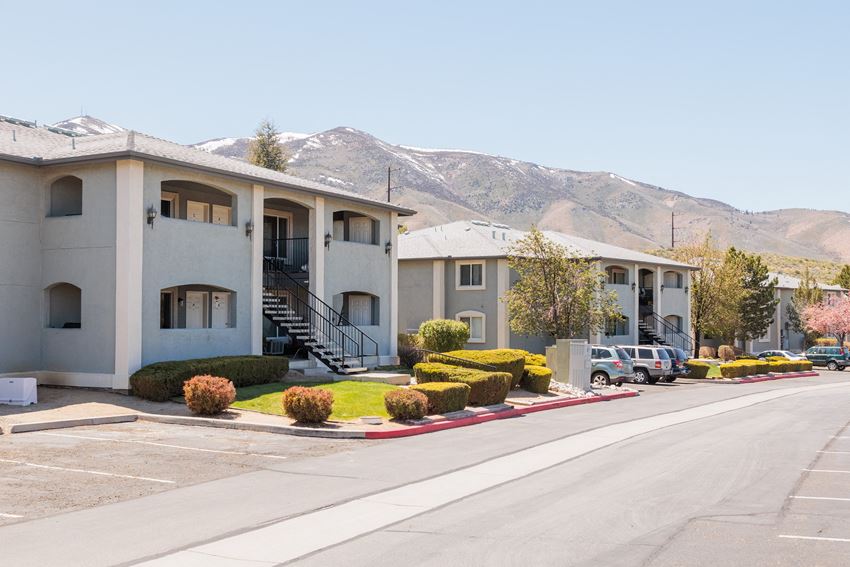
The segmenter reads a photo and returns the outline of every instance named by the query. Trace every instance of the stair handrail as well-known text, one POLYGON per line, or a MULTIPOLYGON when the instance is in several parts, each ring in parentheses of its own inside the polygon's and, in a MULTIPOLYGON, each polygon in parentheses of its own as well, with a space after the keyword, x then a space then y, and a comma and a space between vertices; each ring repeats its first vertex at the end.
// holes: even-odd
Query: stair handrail
MULTIPOLYGON (((296 300, 307 308, 311 314, 318 317, 330 333, 324 333, 333 340, 331 334, 335 334, 347 340, 336 341, 342 349, 342 360, 343 366, 346 358, 359 358, 361 366, 365 366, 365 356, 379 356, 378 343, 344 316, 318 297, 305 286, 290 275, 287 271, 280 269, 279 263, 281 259, 277 258, 264 258, 264 276, 272 276, 276 278, 285 278, 283 281, 305 293, 309 301, 322 308, 329 316, 322 313, 315 307, 296 294, 291 294, 296 300), (346 341, 356 348, 357 352, 348 357, 346 341), (364 348, 368 342, 374 347, 374 355, 367 355, 364 348), (348 333, 343 327, 354 332, 354 336, 348 333)), ((275 289, 280 289, 284 286, 278 285, 275 289)))
POLYGON ((662 329, 662 338, 667 339, 668 335, 679 338, 681 342, 681 345, 671 345, 675 347, 682 348, 682 350, 691 351, 695 343, 693 338, 689 334, 682 330, 677 328, 671 323, 662 317, 657 312, 652 311, 650 315, 655 323, 661 325, 662 329))
POLYGON ((431 358, 434 356, 450 360, 459 361, 465 363, 460 365, 469 368, 491 371, 498 371, 497 367, 492 365, 439 352, 421 348, 416 348, 415 350, 420 353, 425 353, 426 361, 428 362, 432 362, 431 358))

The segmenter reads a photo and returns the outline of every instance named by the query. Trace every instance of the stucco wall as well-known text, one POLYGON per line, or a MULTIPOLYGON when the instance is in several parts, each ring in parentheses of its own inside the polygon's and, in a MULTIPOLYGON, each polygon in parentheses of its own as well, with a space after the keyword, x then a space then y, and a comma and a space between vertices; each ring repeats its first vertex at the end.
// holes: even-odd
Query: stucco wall
POLYGON ((434 290, 433 273, 433 260, 408 260, 399 262, 399 332, 415 332, 422 322, 433 318, 433 294, 434 290))
POLYGON ((497 306, 498 302, 497 283, 497 259, 485 259, 485 290, 456 290, 456 276, 457 262, 453 260, 446 260, 444 277, 446 294, 445 307, 445 317, 449 319, 455 319, 457 314, 464 311, 477 311, 485 314, 485 343, 469 343, 466 348, 473 349, 492 349, 497 347, 497 306))

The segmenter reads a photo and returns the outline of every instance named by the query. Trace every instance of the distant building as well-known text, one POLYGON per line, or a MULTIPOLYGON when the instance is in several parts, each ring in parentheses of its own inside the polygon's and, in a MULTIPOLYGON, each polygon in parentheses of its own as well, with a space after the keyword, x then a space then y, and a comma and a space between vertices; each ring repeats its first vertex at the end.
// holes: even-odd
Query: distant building
MULTIPOLYGON (((460 319, 471 327, 470 348, 521 348, 540 353, 553 340, 549 337, 519 335, 510 330, 507 306, 500 299, 519 276, 508 267, 508 248, 528 233, 504 225, 478 221, 461 221, 413 231, 399 237, 399 327, 401 331, 415 332, 423 321, 434 318, 460 319)), ((546 237, 598 263, 606 273, 608 289, 615 291, 625 319, 602 332, 588 337, 592 342, 604 344, 647 344, 658 340, 691 351, 689 285, 693 267, 664 258, 552 231, 544 231, 546 237)))

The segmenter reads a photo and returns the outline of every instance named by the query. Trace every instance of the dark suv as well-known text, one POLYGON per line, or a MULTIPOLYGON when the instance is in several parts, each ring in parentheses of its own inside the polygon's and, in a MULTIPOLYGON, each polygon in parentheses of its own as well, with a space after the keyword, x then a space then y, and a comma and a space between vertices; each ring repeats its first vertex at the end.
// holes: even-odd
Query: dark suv
POLYGON ((850 355, 847 348, 835 346, 816 346, 807 350, 805 354, 807 359, 812 362, 814 366, 824 366, 831 371, 843 371, 850 363, 850 355))
POLYGON ((673 382, 679 377, 686 377, 689 372, 688 368, 685 365, 688 359, 687 354, 682 349, 670 347, 663 347, 670 357, 672 364, 672 374, 663 378, 665 382, 673 382))

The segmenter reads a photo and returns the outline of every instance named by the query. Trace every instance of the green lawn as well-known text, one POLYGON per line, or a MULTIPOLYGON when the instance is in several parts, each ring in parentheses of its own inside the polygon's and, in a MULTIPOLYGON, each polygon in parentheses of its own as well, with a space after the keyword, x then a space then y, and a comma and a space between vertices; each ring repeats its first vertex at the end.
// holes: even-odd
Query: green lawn
POLYGON ((332 391, 334 396, 333 412, 330 417, 331 420, 355 420, 362 416, 380 416, 388 418, 383 399, 386 392, 397 389, 397 386, 379 383, 346 381, 332 383, 286 384, 277 383, 256 385, 237 389, 237 397, 232 406, 236 408, 256 411, 270 414, 283 415, 281 398, 283 391, 295 385, 316 387, 332 391))
POLYGON ((709 378, 718 378, 722 377, 719 366, 715 365, 711 365, 708 372, 706 377, 709 378))

